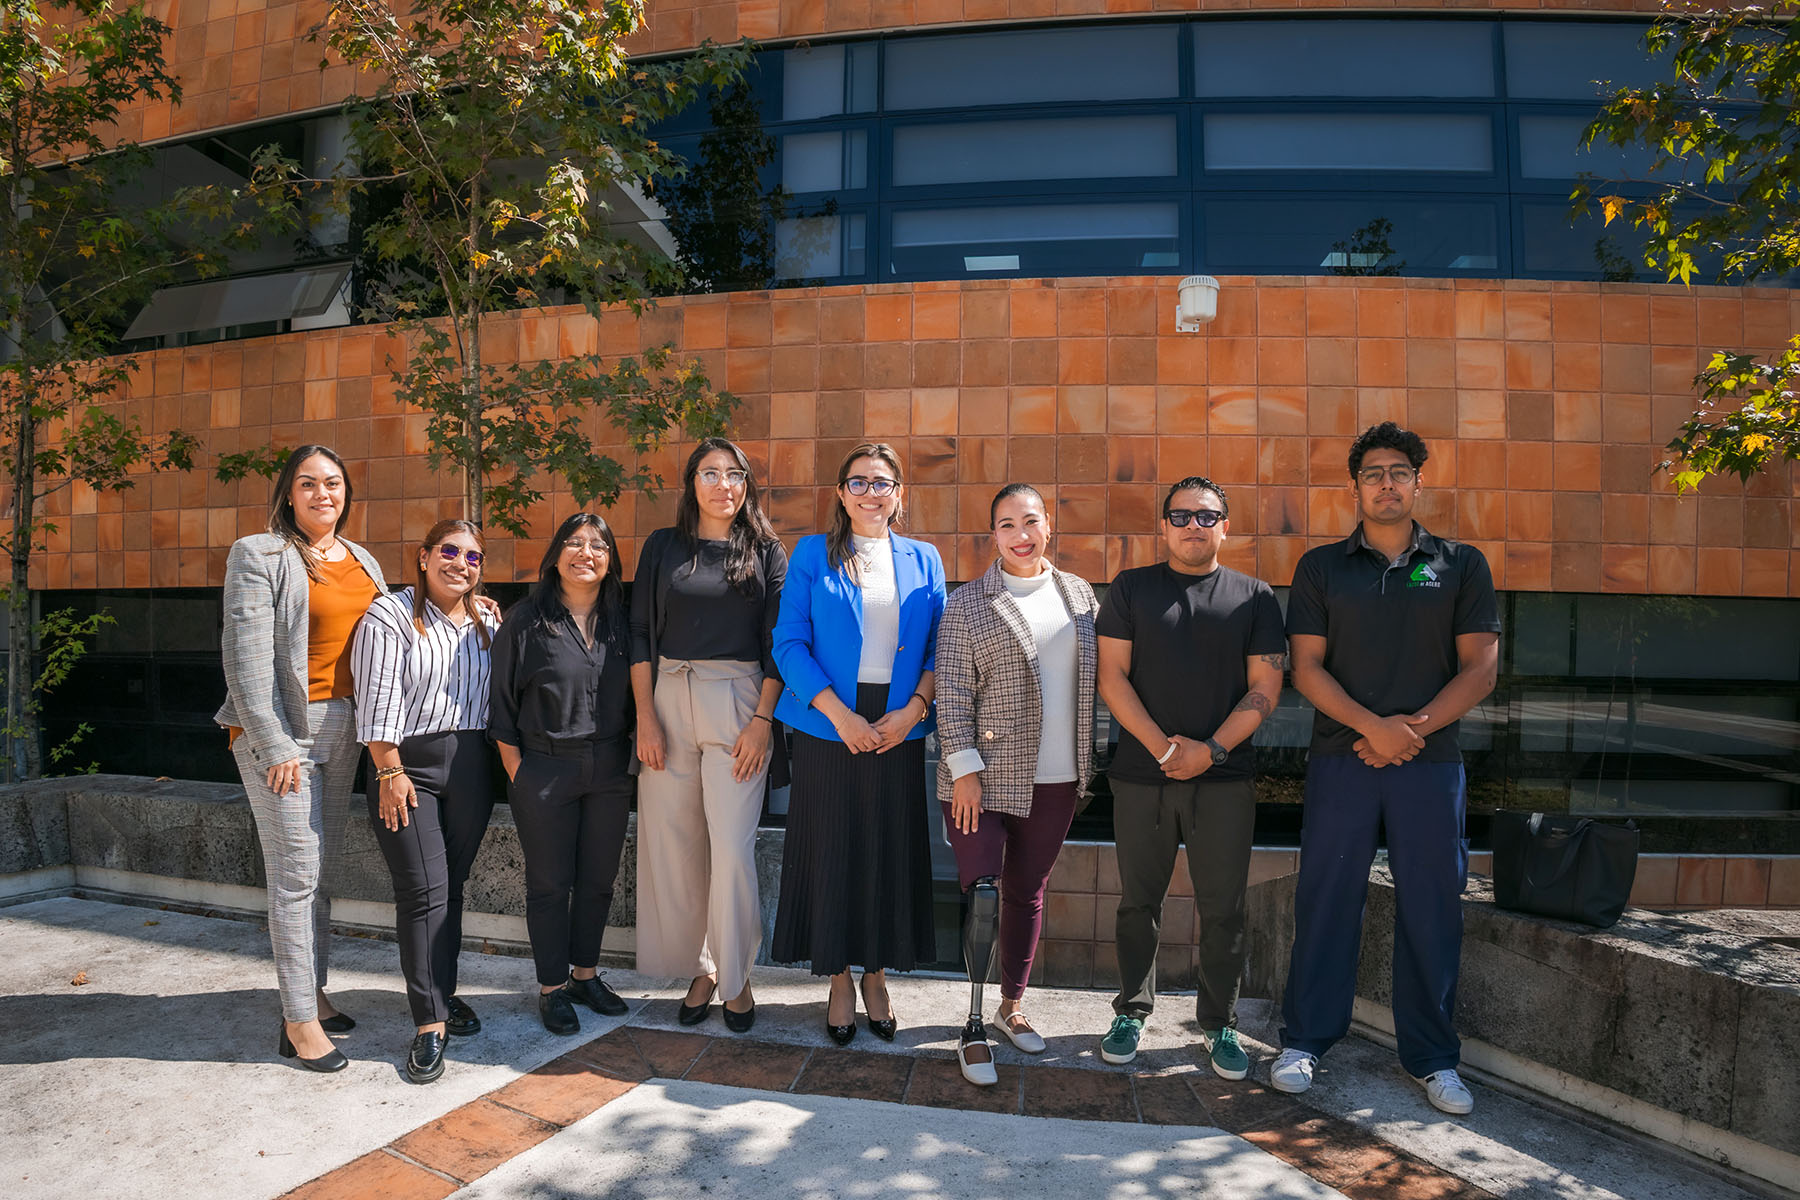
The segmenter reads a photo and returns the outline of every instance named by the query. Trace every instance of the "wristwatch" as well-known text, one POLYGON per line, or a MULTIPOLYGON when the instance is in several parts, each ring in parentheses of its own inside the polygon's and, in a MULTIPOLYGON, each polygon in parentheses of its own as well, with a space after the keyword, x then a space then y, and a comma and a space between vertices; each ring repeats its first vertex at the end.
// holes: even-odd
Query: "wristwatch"
POLYGON ((1211 765, 1217 766, 1225 762, 1229 756, 1229 752, 1216 738, 1208 737, 1204 743, 1209 749, 1211 753, 1211 765))

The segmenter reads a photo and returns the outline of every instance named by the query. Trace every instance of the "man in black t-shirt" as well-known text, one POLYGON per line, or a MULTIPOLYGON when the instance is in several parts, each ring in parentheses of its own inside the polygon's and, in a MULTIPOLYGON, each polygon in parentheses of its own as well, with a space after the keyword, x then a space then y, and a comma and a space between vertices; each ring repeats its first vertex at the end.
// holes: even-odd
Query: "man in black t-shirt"
POLYGON ((1121 730, 1110 772, 1121 894, 1115 920, 1121 983, 1112 1026, 1100 1045, 1106 1062, 1130 1063, 1155 1000, 1155 970, 1163 902, 1179 847, 1185 840, 1194 894, 1200 959, 1197 1013, 1213 1070, 1226 1079, 1243 1079, 1250 1065, 1237 1040, 1235 1006, 1244 957, 1245 890, 1255 817, 1251 736, 1278 701, 1287 657, 1280 608, 1267 584, 1217 563, 1229 526, 1227 497, 1218 485, 1197 475, 1176 483, 1165 499, 1160 528, 1169 553, 1166 563, 1123 571, 1110 585, 1098 618, 1098 690, 1121 730))
POLYGON ((1298 564, 1287 611, 1295 685, 1317 708, 1308 765, 1293 947, 1283 1006, 1283 1051, 1271 1070, 1272 1087, 1293 1094, 1310 1088, 1317 1058, 1347 1032, 1351 1016, 1368 873, 1380 831, 1385 831, 1397 905, 1393 977, 1393 1013, 1400 1060, 1439 1110, 1456 1114, 1471 1112, 1474 1100, 1457 1073, 1461 1048, 1452 1021, 1459 968, 1467 849, 1464 831, 1466 784, 1457 737, 1457 721, 1492 691, 1496 678, 1500 621, 1487 560, 1476 548, 1433 536, 1411 518, 1428 452, 1420 437, 1387 421, 1364 432, 1351 447, 1348 466, 1362 521, 1348 539, 1308 551, 1298 564))

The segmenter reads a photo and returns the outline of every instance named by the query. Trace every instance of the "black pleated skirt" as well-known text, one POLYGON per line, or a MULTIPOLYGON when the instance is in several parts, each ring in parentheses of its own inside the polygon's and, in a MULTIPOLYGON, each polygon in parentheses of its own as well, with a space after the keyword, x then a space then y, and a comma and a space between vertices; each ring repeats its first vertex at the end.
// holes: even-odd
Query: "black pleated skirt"
MULTIPOLYGON (((790 794, 780 891, 770 956, 777 962, 809 962, 813 975, 833 975, 850 968, 910 970, 935 957, 923 739, 910 740, 883 754, 851 754, 842 743, 795 731, 790 794)), ((884 714, 888 686, 858 686, 856 712, 871 722, 884 714)))

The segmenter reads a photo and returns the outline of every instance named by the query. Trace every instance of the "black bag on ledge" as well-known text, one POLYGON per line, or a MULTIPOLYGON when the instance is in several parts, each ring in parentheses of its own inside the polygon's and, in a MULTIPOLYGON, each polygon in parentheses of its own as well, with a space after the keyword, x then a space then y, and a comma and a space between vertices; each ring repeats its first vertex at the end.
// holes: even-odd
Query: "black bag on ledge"
POLYGON ((1633 821, 1618 826, 1574 816, 1498 811, 1492 820, 1493 882, 1497 907, 1603 928, 1614 925, 1629 900, 1635 875, 1640 832, 1633 821))

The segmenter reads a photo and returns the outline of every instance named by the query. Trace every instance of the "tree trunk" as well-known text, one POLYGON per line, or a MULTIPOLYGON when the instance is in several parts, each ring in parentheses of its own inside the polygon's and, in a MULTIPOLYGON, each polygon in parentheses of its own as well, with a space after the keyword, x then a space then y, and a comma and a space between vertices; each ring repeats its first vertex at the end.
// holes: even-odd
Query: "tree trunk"
POLYGON ((471 196, 469 210, 469 245, 471 249, 469 271, 469 302, 465 319, 467 344, 463 367, 464 419, 469 438, 470 454, 464 466, 465 500, 465 518, 480 526, 485 526, 485 486, 480 332, 482 315, 476 276, 480 269, 474 262, 480 231, 480 178, 471 180, 471 196))
POLYGON ((6 778, 9 783, 35 777, 40 770, 37 721, 31 705, 34 672, 29 584, 29 568, 35 495, 35 424, 28 395, 15 396, 16 416, 13 474, 15 513, 9 548, 11 571, 8 598, 8 638, 6 711, 9 740, 6 757, 6 778))

